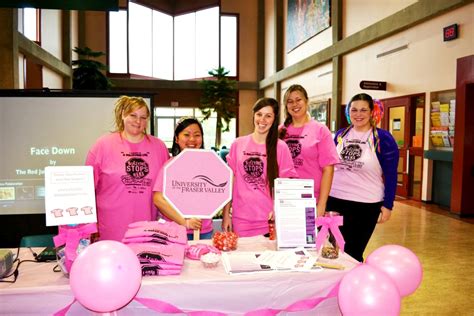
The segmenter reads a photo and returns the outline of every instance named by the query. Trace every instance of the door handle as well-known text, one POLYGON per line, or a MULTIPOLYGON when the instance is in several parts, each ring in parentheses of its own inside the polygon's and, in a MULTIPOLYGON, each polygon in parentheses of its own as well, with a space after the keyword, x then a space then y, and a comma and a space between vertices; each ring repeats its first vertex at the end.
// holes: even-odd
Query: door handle
POLYGON ((410 157, 409 159, 410 156, 408 148, 406 151, 406 170, 405 172, 407 176, 409 172, 409 161, 410 157))

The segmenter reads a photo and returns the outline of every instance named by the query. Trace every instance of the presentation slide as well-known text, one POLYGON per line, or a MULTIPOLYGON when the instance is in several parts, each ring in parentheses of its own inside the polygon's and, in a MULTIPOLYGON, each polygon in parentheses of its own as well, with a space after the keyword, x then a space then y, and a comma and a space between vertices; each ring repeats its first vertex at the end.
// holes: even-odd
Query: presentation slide
MULTIPOLYGON (((0 93, 0 215, 15 214, 27 214, 44 213, 45 207, 44 170, 45 166, 80 166, 84 164, 88 150, 99 137, 114 130, 114 114, 115 100, 124 93, 103 96, 57 95, 53 93, 46 93, 33 96, 7 96, 0 93)), ((151 103, 151 97, 144 97, 149 107, 151 103)))

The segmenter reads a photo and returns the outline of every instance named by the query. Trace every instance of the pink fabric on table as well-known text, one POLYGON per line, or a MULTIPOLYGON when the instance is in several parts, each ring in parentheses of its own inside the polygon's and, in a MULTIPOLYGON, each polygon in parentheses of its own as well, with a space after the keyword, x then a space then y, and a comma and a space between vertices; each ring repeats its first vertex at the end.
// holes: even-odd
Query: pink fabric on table
POLYGON ((186 231, 185 227, 176 223, 172 221, 165 221, 161 220, 159 221, 148 221, 136 222, 129 225, 129 228, 125 234, 124 240, 127 239, 141 237, 152 237, 156 238, 163 239, 170 242, 182 244, 187 244, 187 238, 186 231))
POLYGON ((325 125, 313 120, 311 120, 303 126, 297 128, 290 125, 287 130, 284 140, 287 144, 292 155, 294 165, 299 178, 304 179, 314 179, 314 195, 317 200, 319 195, 322 172, 323 167, 339 163, 339 157, 337 153, 333 138, 329 130, 325 125))
POLYGON ((120 241, 123 237, 129 223, 145 220, 155 220, 157 216, 157 210, 152 201, 153 187, 157 175, 162 166, 169 158, 168 150, 163 142, 154 136, 148 135, 140 143, 132 143, 121 137, 119 133, 111 133, 100 137, 88 152, 85 164, 93 166, 100 240, 115 240, 120 241))
POLYGON ((184 256, 186 245, 176 244, 163 245, 150 243, 132 243, 126 245, 131 248, 140 260, 149 260, 150 262, 165 263, 180 265, 183 265, 184 260, 184 256))
MULTIPOLYGON (((255 236, 268 233, 268 221, 269 213, 273 211, 273 200, 270 194, 267 182, 267 176, 266 167, 267 163, 266 144, 258 144, 253 140, 252 135, 247 135, 236 139, 230 148, 229 153, 226 158, 228 163, 234 174, 234 179, 232 207, 232 222, 234 231, 241 237, 255 236)), ((290 152, 287 146, 282 140, 278 140, 277 147, 277 159, 280 178, 298 178, 297 174, 294 168, 290 152)))
POLYGON ((158 236, 155 234, 154 236, 148 237, 134 237, 126 238, 122 239, 122 242, 126 244, 133 243, 155 243, 159 244, 168 245, 170 242, 166 240, 167 236, 158 236))
MULTIPOLYGON (((165 164, 161 169, 158 174, 153 190, 155 192, 163 192, 164 184, 164 168, 165 164)), ((208 219, 202 219, 201 224, 202 224, 200 232, 202 234, 212 232, 213 228, 212 224, 212 220, 208 219)), ((186 231, 189 234, 193 234, 194 232, 195 231, 190 229, 186 231)), ((165 220, 170 221, 164 214, 160 214, 165 220)))

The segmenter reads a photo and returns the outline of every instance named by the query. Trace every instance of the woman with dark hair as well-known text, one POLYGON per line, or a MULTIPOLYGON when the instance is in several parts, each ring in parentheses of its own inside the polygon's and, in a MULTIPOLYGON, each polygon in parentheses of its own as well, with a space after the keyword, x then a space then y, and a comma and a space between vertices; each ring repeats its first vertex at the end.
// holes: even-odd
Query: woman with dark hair
MULTIPOLYGON (((200 239, 209 239, 212 235, 212 220, 203 220, 196 218, 185 218, 173 208, 163 196, 163 188, 164 168, 162 168, 158 175, 154 188, 154 192, 153 201, 158 208, 160 213, 165 219, 173 221, 188 228, 188 239, 193 239, 193 230, 200 229, 200 239)), ((184 117, 177 123, 174 134, 172 149, 172 155, 177 156, 180 152, 186 148, 197 149, 204 149, 203 130, 201 123, 195 117, 184 117)))
POLYGON ((93 167, 96 196, 99 234, 100 240, 114 240, 121 241, 130 223, 138 221, 147 221, 156 220, 157 212, 152 200, 153 186, 158 173, 161 168, 169 158, 169 154, 165 144, 157 138, 147 134, 146 129, 150 116, 150 112, 144 99, 140 97, 121 96, 116 102, 115 111, 115 131, 99 138, 89 151, 85 163, 93 167))
POLYGON ((341 162, 336 165, 333 182, 326 210, 339 212, 344 218, 344 223, 340 230, 345 240, 345 252, 359 261, 363 262, 363 253, 375 228, 376 224, 385 222, 390 218, 394 200, 397 183, 397 171, 399 155, 398 147, 392 135, 387 131, 376 127, 383 115, 383 106, 379 101, 375 102, 370 95, 363 93, 353 96, 346 108, 346 116, 350 126, 337 132, 334 139, 341 162))
POLYGON ((275 99, 269 98, 261 98, 254 104, 253 111, 254 130, 252 134, 237 138, 233 143, 226 158, 228 163, 234 174, 234 181, 232 201, 224 209, 222 227, 224 231, 233 231, 243 237, 267 234, 269 232, 268 221, 273 213, 273 194, 274 180, 279 177, 297 177, 288 148, 284 142, 278 139, 279 105, 275 99), (232 217, 229 211, 232 205, 232 217))
POLYGON ((284 98, 286 116, 284 123, 280 128, 280 138, 286 142, 291 152, 295 168, 300 179, 314 179, 314 194, 317 204, 317 212, 318 216, 324 216, 326 209, 326 205, 331 186, 334 169, 334 164, 338 163, 339 159, 333 141, 332 136, 328 128, 323 124, 311 119, 308 110, 308 95, 305 89, 300 85, 295 84, 290 86, 285 93, 284 98))

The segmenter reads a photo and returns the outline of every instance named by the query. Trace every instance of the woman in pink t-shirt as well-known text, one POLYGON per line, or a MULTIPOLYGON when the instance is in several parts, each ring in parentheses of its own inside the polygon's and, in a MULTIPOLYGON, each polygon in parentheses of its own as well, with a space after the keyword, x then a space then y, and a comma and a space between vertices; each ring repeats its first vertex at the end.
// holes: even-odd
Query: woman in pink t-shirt
MULTIPOLYGON (((186 227, 188 231, 188 239, 193 240, 193 230, 200 229, 200 239, 210 239, 212 235, 212 220, 203 220, 196 218, 185 218, 170 205, 163 195, 164 168, 162 168, 159 173, 153 189, 154 193, 153 199, 161 214, 166 218, 186 227)), ((202 125, 196 118, 190 117, 183 117, 178 123, 175 129, 172 150, 172 155, 177 156, 180 152, 186 148, 197 149, 204 149, 203 130, 202 125)))
POLYGON ((260 98, 253 107, 254 130, 252 134, 237 138, 231 146, 227 157, 227 161, 234 174, 234 180, 232 200, 224 209, 222 227, 224 231, 235 231, 239 236, 246 237, 266 234, 269 232, 268 221, 273 211, 273 201, 272 196, 274 181, 277 177, 297 177, 290 153, 285 143, 278 139, 279 105, 275 99, 269 98, 260 98), (232 217, 230 210, 232 205, 232 217))
POLYGON ((286 142, 291 152, 295 168, 299 178, 304 179, 314 179, 314 196, 317 202, 317 210, 318 216, 323 216, 326 210, 326 205, 332 182, 334 170, 334 165, 340 161, 330 131, 325 125, 311 119, 308 110, 308 96, 306 90, 300 85, 295 84, 289 87, 284 95, 285 111, 286 117, 284 123, 280 128, 280 138, 286 142))
POLYGON ((121 241, 130 223, 141 221, 156 220, 157 212, 152 200, 152 189, 157 175, 162 166, 169 158, 169 153, 164 143, 156 137, 147 134, 146 129, 150 116, 150 112, 144 98, 123 96, 116 101, 115 116, 116 131, 100 137, 89 151, 86 160, 86 165, 93 166, 97 209, 99 233, 100 240, 114 240, 121 241))

